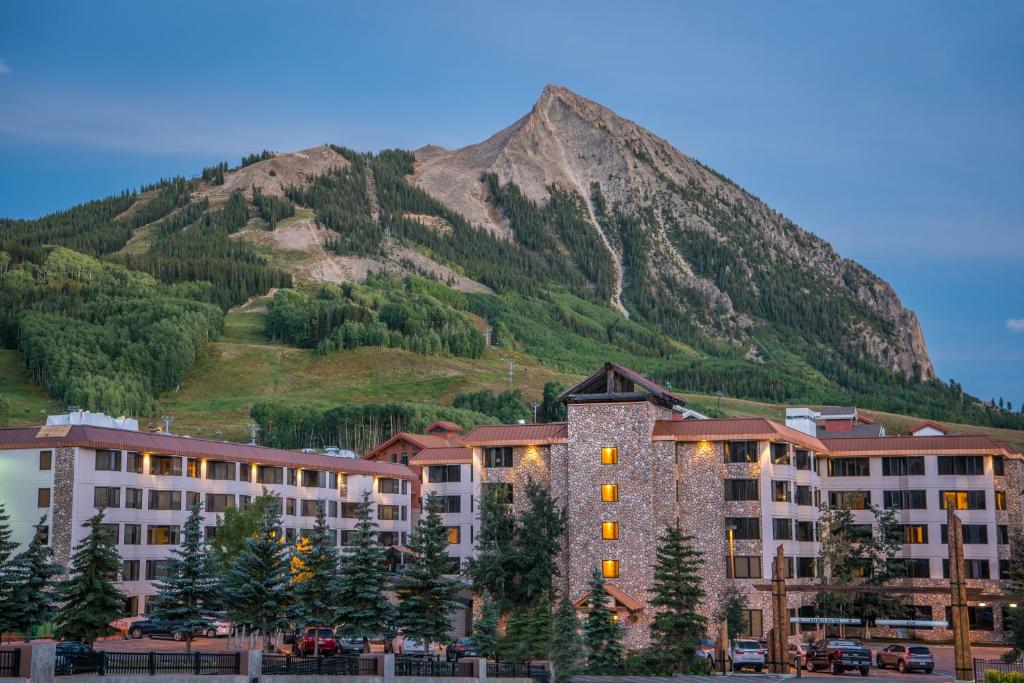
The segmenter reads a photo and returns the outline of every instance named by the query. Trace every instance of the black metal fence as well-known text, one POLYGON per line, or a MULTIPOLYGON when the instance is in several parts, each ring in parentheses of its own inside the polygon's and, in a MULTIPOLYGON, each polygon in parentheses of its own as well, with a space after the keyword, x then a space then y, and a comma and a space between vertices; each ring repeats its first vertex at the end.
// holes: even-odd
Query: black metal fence
POLYGON ((472 662, 460 661, 451 662, 439 659, 423 657, 395 657, 395 676, 450 677, 473 677, 474 673, 472 662))
POLYGON ((363 658, 332 656, 301 656, 264 654, 262 658, 262 674, 267 675, 302 674, 309 675, 354 675, 372 676, 379 675, 376 658, 363 658))
POLYGON ((498 662, 487 662, 487 678, 529 678, 540 683, 546 683, 549 679, 549 674, 548 670, 542 667, 537 667, 524 664, 514 664, 498 662))
POLYGON ((19 675, 20 659, 20 650, 16 649, 12 650, 6 650, 0 651, 0 677, 16 677, 19 675))
POLYGON ((1002 673, 1024 673, 1024 661, 1006 662, 1000 659, 991 660, 989 659, 979 659, 975 658, 973 661, 975 680, 980 682, 984 680, 984 672, 987 670, 993 670, 1002 673))
POLYGON ((154 675, 158 674, 227 675, 240 673, 240 653, 162 653, 99 652, 95 653, 80 653, 56 654, 55 675, 89 674, 106 675, 154 675))

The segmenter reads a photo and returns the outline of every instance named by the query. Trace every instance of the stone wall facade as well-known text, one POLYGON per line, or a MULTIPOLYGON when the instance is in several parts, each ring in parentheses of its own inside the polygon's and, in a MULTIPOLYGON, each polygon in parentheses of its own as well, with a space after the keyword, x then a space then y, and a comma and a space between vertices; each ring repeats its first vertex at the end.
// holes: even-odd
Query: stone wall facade
POLYGON ((51 544, 55 561, 64 566, 69 566, 73 543, 73 535, 72 523, 74 507, 75 477, 75 448, 56 448, 53 454, 54 484, 51 499, 51 513, 50 526, 51 544))

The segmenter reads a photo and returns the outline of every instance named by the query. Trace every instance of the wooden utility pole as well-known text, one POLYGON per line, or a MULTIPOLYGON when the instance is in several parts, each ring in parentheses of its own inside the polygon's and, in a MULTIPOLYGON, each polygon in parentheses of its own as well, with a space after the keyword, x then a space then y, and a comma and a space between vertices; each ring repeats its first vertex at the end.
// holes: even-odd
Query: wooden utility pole
POLYGON ((771 659, 770 672, 780 674, 789 672, 787 647, 788 639, 788 618, 786 584, 785 578, 786 570, 783 546, 779 544, 773 563, 772 582, 772 612, 773 620, 770 649, 771 659))
POLYGON ((955 662, 955 679, 957 683, 974 681, 973 664, 970 643, 969 622, 961 521, 955 512, 953 501, 947 501, 947 540, 949 556, 950 601, 951 607, 951 626, 953 634, 955 662))

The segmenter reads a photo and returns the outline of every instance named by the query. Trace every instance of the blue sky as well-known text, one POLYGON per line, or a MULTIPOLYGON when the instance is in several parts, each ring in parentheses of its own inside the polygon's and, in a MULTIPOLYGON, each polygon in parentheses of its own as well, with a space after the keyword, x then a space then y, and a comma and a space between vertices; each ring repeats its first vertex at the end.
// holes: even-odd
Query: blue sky
POLYGON ((30 217, 165 176, 194 173, 204 165, 265 148, 293 150, 330 141, 360 149, 468 144, 483 139, 528 111, 546 82, 561 83, 639 123, 716 169, 893 283, 906 304, 919 313, 937 371, 982 397, 1024 402, 1024 222, 1020 205, 1024 190, 1024 4, 1017 2, 708 3, 702 2, 431 3, 225 2, 12 2, 0 3, 0 216, 30 217))

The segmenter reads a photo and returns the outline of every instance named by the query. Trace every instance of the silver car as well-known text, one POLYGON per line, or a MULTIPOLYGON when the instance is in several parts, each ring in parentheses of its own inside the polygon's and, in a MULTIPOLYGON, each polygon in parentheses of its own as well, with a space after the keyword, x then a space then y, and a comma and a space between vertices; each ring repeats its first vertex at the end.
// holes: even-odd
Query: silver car
POLYGON ((877 667, 881 669, 892 666, 902 673, 908 671, 919 670, 929 674, 934 670, 934 659, 932 653, 927 647, 915 645, 892 644, 880 650, 876 656, 877 667))
POLYGON ((764 645, 755 640, 733 640, 729 654, 729 660, 730 666, 734 671, 744 668, 751 668, 756 672, 761 672, 766 662, 767 651, 764 645))

